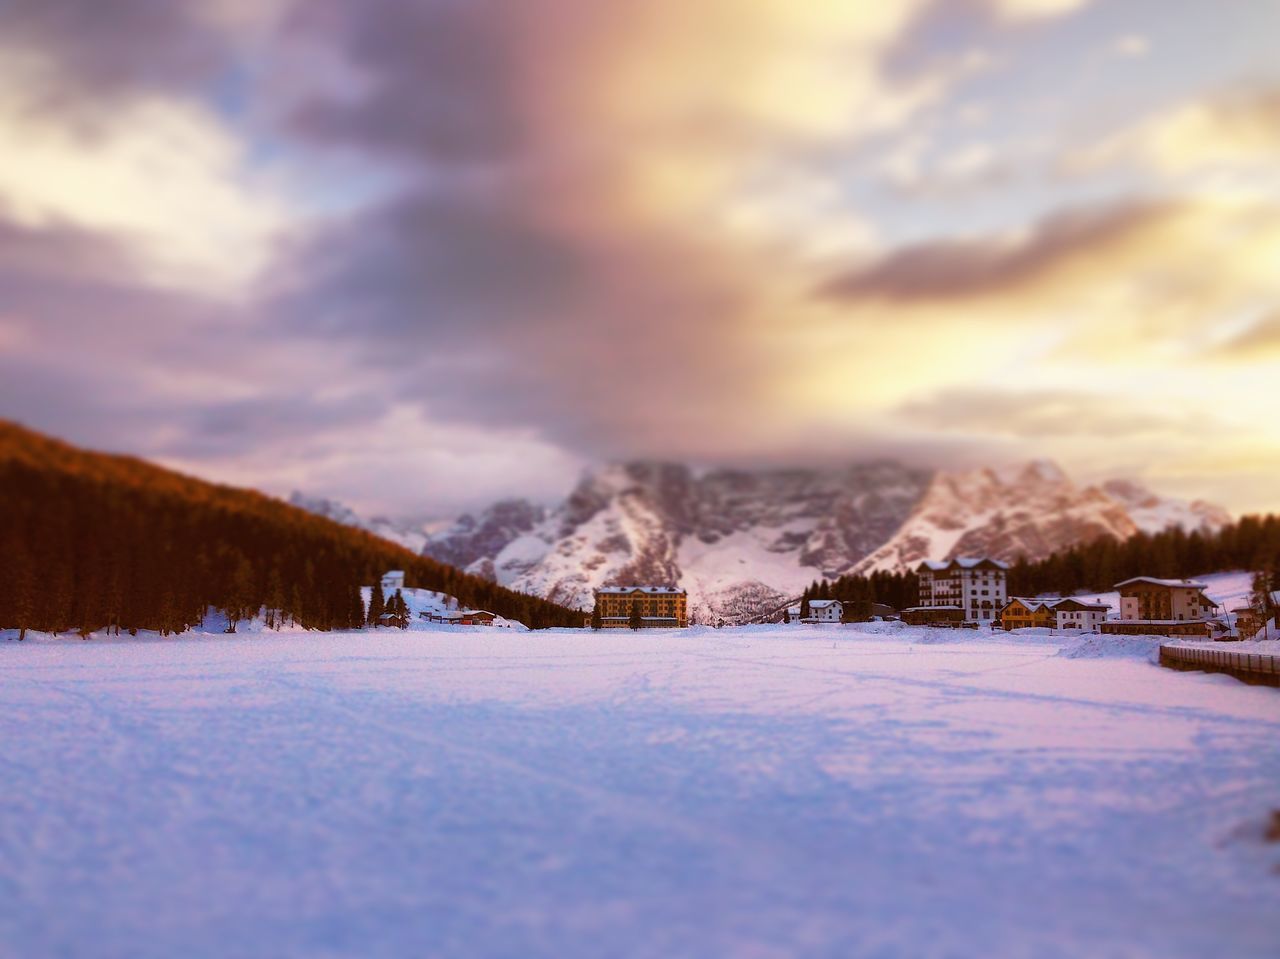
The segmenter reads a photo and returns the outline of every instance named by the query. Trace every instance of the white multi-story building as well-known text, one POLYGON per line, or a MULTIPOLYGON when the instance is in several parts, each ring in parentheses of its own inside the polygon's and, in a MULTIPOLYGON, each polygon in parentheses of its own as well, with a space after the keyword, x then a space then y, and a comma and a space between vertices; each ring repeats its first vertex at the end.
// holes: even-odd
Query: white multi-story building
POLYGON ((985 624, 995 621, 1007 602, 1007 565, 1001 562, 987 558, 961 557, 946 561, 924 561, 916 569, 919 585, 919 610, 935 609, 960 609, 963 620, 985 624))

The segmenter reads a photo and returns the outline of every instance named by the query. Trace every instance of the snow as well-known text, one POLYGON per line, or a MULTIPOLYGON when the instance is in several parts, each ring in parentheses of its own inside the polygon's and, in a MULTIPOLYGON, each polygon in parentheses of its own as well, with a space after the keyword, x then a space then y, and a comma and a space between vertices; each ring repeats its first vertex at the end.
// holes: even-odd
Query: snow
POLYGON ((1185 588, 1193 588, 1203 590, 1207 588, 1207 583, 1183 579, 1164 579, 1147 576, 1138 576, 1125 580, 1116 586, 1121 587, 1135 583, 1142 582, 1168 587, 1185 588))
POLYGON ((858 626, 526 633, 446 627, 416 632, 58 639, 0 642, 0 765, 6 790, 0 826, 0 955, 19 957, 392 957, 977 956, 1273 957, 1280 934, 1280 846, 1263 842, 1264 821, 1280 804, 1280 692, 1216 675, 1160 669, 1127 637, 1060 637, 914 628, 889 622, 858 626))

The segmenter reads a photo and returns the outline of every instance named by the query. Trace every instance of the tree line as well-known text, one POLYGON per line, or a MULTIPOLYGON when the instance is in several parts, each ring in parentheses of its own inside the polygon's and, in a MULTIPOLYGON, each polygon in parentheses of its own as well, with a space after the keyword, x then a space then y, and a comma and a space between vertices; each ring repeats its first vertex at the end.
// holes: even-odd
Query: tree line
POLYGON ((264 610, 268 625, 294 624, 321 630, 357 628, 367 621, 359 586, 378 582, 386 569, 404 569, 408 585, 455 595, 462 605, 485 609, 534 627, 581 625, 581 614, 540 598, 518 593, 409 551, 366 532, 335 523, 259 493, 207 483, 132 458, 87 452, 0 420, 0 497, 5 515, 0 531, 0 628, 62 632, 155 630, 166 636, 201 624, 209 607, 223 612, 231 626, 264 610))
POLYGON ((1035 595, 1048 592, 1068 594, 1081 591, 1103 591, 1128 578, 1145 575, 1166 578, 1183 578, 1233 570, 1261 572, 1275 582, 1280 569, 1280 515, 1242 517, 1215 531, 1186 531, 1176 526, 1157 533, 1139 533, 1123 541, 1105 538, 1065 549, 1033 563, 1021 558, 1010 567, 1008 581, 1010 595, 1035 595))
POLYGON ((918 598, 918 579, 913 571, 899 572, 877 571, 867 575, 845 575, 831 581, 825 579, 813 582, 802 594, 800 600, 802 618, 809 616, 809 604, 811 600, 835 599, 841 601, 844 622, 862 622, 871 618, 876 604, 883 604, 897 610, 916 605, 918 598))

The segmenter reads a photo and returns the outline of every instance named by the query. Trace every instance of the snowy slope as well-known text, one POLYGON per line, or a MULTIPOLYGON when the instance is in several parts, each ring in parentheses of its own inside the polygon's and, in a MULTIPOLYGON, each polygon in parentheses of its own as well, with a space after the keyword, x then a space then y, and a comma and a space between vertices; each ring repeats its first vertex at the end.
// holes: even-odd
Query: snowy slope
MULTIPOLYGON (((415 631, 434 630, 439 628, 439 624, 433 624, 428 620, 423 620, 420 614, 426 613, 428 617, 462 609, 456 597, 442 592, 415 588, 403 587, 399 591, 404 599, 409 612, 409 629, 415 631)), ((486 629, 497 628, 527 631, 528 627, 517 621, 496 615, 491 627, 476 627, 486 629)), ((367 613, 373 587, 361 587, 361 599, 367 613)))
POLYGON ((1189 531, 1197 530, 1214 531, 1231 522, 1231 516, 1225 509, 1201 500, 1187 501, 1161 497, 1135 482, 1124 480, 1111 480, 1101 485, 1103 492, 1122 505, 1139 529, 1151 533, 1159 532, 1170 527, 1179 526, 1189 531))
POLYGON ((4 770, 5 814, 0 820, 0 956, 93 959, 356 959, 532 957, 1039 957, 1122 956, 1128 959, 1273 959, 1280 932, 1276 882, 1280 846, 1263 842, 1266 817, 1280 805, 1280 693, 1217 676, 1163 670, 1141 659, 1070 659, 1049 642, 952 636, 929 644, 919 630, 871 632, 838 627, 623 635, 424 632, 107 641, 0 642, 0 766, 4 770))

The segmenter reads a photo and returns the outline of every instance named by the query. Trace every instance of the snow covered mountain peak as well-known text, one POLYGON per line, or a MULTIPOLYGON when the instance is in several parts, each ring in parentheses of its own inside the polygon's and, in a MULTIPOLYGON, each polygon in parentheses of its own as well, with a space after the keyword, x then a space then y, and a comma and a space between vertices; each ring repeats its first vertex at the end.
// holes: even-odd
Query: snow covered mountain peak
MULTIPOLYGON (((481 549, 466 568, 518 589, 586 608, 597 586, 634 582, 674 583, 688 588, 694 617, 740 621, 782 602, 816 578, 841 574, 890 536, 907 515, 929 480, 929 473, 890 463, 859 464, 839 469, 715 469, 700 474, 684 464, 636 461, 609 465, 585 474, 563 503, 496 549, 481 549)), ((426 554, 448 561, 461 554, 469 533, 462 523, 426 545, 426 554)))

